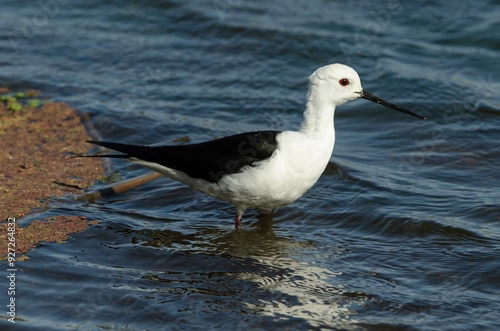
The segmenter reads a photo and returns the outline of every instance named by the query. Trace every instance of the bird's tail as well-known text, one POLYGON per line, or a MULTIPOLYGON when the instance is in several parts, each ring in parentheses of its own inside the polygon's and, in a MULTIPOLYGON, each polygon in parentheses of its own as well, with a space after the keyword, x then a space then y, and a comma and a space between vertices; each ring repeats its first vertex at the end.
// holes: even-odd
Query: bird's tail
POLYGON ((87 141, 87 142, 120 152, 125 154, 103 154, 85 155, 81 155, 87 157, 100 157, 123 158, 136 157, 140 158, 143 157, 147 157, 152 151, 153 147, 132 145, 118 143, 99 141, 87 141))

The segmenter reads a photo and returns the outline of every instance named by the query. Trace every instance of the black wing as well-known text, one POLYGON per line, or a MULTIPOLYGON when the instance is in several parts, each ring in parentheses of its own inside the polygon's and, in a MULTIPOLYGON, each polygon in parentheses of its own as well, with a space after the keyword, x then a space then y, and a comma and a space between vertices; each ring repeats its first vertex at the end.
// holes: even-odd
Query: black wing
POLYGON ((155 147, 131 145, 117 143, 96 141, 88 141, 91 143, 115 150, 127 155, 111 155, 107 157, 133 157, 150 162, 154 162, 167 167, 181 171, 194 178, 201 178, 210 182, 217 183, 225 175, 239 172, 243 166, 251 166, 255 163, 269 158, 277 148, 276 136, 281 131, 261 131, 240 134, 202 143, 174 146, 167 146, 155 147))

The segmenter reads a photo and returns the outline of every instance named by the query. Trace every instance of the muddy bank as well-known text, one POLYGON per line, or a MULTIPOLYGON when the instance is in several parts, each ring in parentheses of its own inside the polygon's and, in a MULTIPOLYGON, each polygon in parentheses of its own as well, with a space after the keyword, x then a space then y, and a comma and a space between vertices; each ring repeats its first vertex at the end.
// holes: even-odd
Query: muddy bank
MULTIPOLYGON (((102 162, 97 158, 71 158, 72 154, 86 153, 92 147, 85 142, 89 138, 80 117, 75 109, 64 103, 46 101, 40 98, 39 92, 33 91, 11 93, 5 87, 0 90, 0 223, 6 222, 8 218, 19 218, 50 203, 50 198, 81 193, 98 180, 103 173, 102 162)), ((89 223, 82 217, 63 217, 43 222, 32 222, 36 224, 19 232, 32 241, 31 247, 36 243, 36 239, 47 241, 61 241, 70 233, 82 231, 89 223), (45 228, 43 238, 31 236, 28 231, 40 231, 40 227, 45 228), (61 222, 60 227, 56 222, 61 222)), ((0 229, 0 242, 6 235, 4 225, 0 229)))

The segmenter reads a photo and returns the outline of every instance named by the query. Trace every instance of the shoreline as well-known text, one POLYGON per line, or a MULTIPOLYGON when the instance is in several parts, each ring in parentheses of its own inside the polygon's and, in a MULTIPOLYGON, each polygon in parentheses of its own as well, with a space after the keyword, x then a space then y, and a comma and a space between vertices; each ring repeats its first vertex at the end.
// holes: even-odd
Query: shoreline
MULTIPOLYGON (((23 217, 37 212, 50 204, 51 198, 81 194, 103 176, 104 171, 102 163, 98 158, 71 158, 72 154, 83 154, 93 147, 84 142, 90 139, 78 112, 67 104, 39 99, 40 91, 10 92, 8 88, 0 87, 0 179, 2 183, 0 190, 0 252, 0 260, 5 259, 7 240, 7 220, 14 219, 18 221, 23 217)), ((49 242, 62 242, 72 233, 81 232, 90 225, 94 225, 98 221, 87 221, 84 216, 69 215, 42 220, 34 220, 30 225, 21 228, 17 227, 16 236, 16 254, 24 254, 42 241, 49 242)))

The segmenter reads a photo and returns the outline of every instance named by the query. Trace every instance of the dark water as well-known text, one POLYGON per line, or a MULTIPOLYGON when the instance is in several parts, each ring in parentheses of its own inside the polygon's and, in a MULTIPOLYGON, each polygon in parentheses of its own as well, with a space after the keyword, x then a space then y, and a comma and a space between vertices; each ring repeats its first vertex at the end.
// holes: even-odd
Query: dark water
MULTIPOLYGON (((70 198, 56 199, 49 209, 19 221, 24 226, 34 219, 58 215, 83 215, 102 222, 62 244, 46 244, 29 254, 30 261, 18 263, 16 328, 23 329, 201 330, 206 329, 239 330, 255 329, 440 330, 494 330, 500 328, 500 33, 500 2, 496 1, 321 1, 252 1, 230 0, 196 1, 0 1, 0 86, 43 89, 44 94, 90 113, 97 133, 106 140, 144 144, 162 143, 187 135, 196 142, 245 131, 264 129, 297 129, 302 117, 308 75, 318 67, 338 61, 352 66, 359 72, 366 90, 428 117, 426 122, 364 101, 352 102, 336 110, 337 141, 332 159, 320 181, 296 203, 275 212, 259 229, 247 226, 259 218, 255 211, 247 212, 242 231, 233 231, 233 207, 170 180, 159 179, 114 199, 92 203, 73 202, 70 198)), ((109 168, 125 179, 142 174, 148 170, 114 159, 109 168)), ((3 277, 0 314, 5 317, 7 279, 3 277)), ((12 326, 4 319, 0 320, 1 329, 12 326)))

